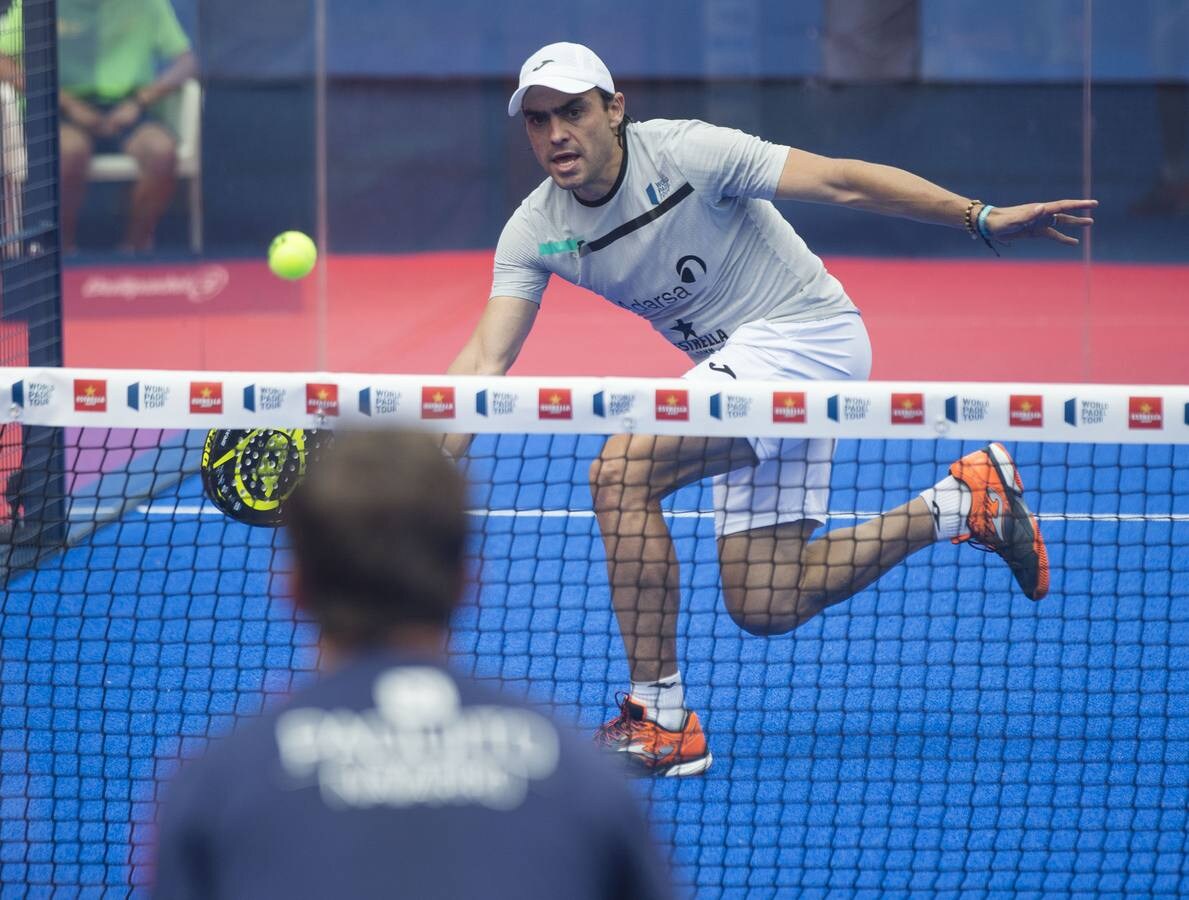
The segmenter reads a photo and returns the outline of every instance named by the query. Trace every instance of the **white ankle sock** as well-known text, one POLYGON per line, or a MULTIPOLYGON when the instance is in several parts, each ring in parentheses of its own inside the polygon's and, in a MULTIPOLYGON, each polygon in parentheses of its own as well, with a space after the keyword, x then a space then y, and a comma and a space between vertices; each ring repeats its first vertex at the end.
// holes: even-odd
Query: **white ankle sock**
POLYGON ((673 731, 680 730, 684 723, 686 712, 684 705, 684 692, 680 672, 653 682, 631 682, 630 697, 645 708, 646 718, 654 721, 664 729, 673 731))
POLYGON ((967 520, 972 506, 972 498, 970 490, 950 474, 933 486, 920 494, 933 516, 936 539, 951 539, 969 531, 967 520))

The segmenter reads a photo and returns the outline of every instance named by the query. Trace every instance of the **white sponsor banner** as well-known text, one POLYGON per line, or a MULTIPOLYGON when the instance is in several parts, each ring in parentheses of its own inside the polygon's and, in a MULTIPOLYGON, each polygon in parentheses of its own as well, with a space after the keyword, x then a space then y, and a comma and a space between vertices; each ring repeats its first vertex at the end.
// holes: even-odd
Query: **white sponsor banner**
POLYGON ((234 372, 45 368, 0 368, 0 396, 9 420, 32 424, 142 428, 412 426, 429 430, 477 433, 638 433, 749 437, 828 437, 996 439, 1083 443, 1189 443, 1189 386, 886 382, 768 382, 723 380, 395 375, 348 373, 234 372))

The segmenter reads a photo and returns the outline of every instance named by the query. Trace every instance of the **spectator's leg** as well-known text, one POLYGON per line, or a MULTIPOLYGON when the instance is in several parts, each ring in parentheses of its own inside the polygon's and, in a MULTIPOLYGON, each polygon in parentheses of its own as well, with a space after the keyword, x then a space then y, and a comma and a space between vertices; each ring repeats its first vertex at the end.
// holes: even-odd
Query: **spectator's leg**
POLYGON ((155 228, 172 197, 176 182, 176 138, 163 126, 150 122, 140 126, 131 134, 124 146, 125 152, 136 158, 141 174, 132 191, 130 214, 123 247, 136 253, 153 249, 155 228))
POLYGON ((64 253, 71 253, 77 250, 77 227, 79 214, 86 190, 88 169, 93 150, 92 139, 87 133, 73 124, 63 123, 60 128, 61 179, 60 187, 61 201, 61 244, 64 253))

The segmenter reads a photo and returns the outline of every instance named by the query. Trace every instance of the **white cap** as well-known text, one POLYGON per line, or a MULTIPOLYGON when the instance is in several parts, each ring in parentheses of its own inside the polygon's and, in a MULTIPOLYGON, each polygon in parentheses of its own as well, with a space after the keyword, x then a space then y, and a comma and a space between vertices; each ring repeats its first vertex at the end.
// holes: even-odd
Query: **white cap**
POLYGON ((583 45, 566 42, 548 44, 532 54, 522 66, 518 88, 510 98, 508 106, 508 115, 513 117, 519 114, 524 94, 530 88, 538 85, 548 87, 569 94, 580 94, 596 87, 613 94, 615 89, 611 74, 600 58, 591 50, 583 45))

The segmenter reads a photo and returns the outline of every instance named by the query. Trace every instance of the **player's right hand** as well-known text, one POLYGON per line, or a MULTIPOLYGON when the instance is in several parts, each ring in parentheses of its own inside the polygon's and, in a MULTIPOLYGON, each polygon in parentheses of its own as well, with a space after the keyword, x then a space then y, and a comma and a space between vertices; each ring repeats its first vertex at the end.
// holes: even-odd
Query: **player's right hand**
POLYGON ((1072 200, 1068 199, 1008 207, 994 207, 987 216, 986 227, 994 240, 1009 242, 1019 238, 1045 238, 1075 247, 1080 242, 1077 238, 1060 229, 1084 229, 1093 225, 1093 217, 1081 213, 1088 213, 1098 206, 1098 201, 1091 199, 1072 200))

